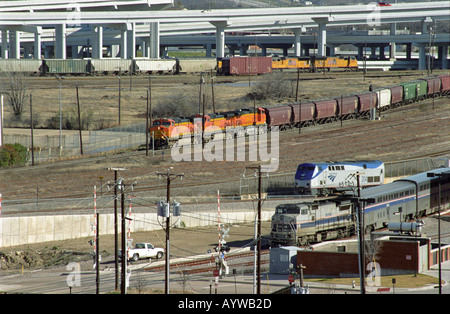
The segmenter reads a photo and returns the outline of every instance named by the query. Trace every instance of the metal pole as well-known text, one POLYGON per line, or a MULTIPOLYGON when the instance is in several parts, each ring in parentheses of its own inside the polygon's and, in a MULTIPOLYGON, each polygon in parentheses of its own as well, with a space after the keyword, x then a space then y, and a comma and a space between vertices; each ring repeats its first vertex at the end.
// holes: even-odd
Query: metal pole
POLYGON ((146 156, 148 156, 149 144, 149 90, 147 90, 147 96, 146 113, 146 145, 145 143, 146 149, 146 156))
POLYGON ((30 94, 30 117, 31 135, 31 148, 32 162, 32 166, 34 166, 34 141, 33 132, 33 120, 32 103, 32 94, 30 94))
POLYGON ((82 136, 81 118, 80 109, 79 99, 78 86, 76 86, 76 95, 77 99, 78 115, 79 132, 80 142, 80 151, 81 155, 83 155, 83 151, 82 136))
POLYGON ((99 263, 100 260, 99 255, 99 215, 100 214, 96 213, 96 241, 95 239, 96 243, 96 294, 99 294, 100 284, 100 277, 99 272, 100 268, 99 263))
POLYGON ((121 282, 121 294, 126 294, 126 267, 127 262, 126 235, 125 213, 125 202, 124 187, 124 183, 122 180, 121 187, 121 217, 122 227, 121 225, 122 232, 121 237, 122 257, 121 282))
MULTIPOLYGON (((170 277, 170 211, 169 209, 169 213, 166 219, 166 253, 165 274, 165 294, 170 294, 170 283, 169 285, 170 277)), ((167 179, 167 189, 166 193, 167 202, 170 207, 170 170, 168 170, 167 179)))
POLYGON ((60 76, 58 80, 59 82, 59 144, 60 152, 61 154, 62 146, 62 104, 61 87, 61 78, 60 76))
POLYGON ((262 208, 261 189, 262 182, 261 179, 261 166, 259 166, 258 169, 258 186, 259 184, 258 191, 258 245, 257 266, 257 294, 261 294, 261 206, 262 208))
POLYGON ((119 82, 119 89, 118 106, 118 122, 120 126, 121 123, 121 78, 122 77, 118 76, 119 82))

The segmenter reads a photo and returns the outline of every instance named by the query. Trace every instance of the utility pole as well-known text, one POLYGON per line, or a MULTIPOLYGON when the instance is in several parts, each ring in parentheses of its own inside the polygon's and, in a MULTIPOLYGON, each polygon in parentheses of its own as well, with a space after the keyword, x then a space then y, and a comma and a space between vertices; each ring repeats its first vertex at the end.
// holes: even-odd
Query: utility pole
POLYGON ((83 155, 83 151, 82 134, 81 120, 80 107, 79 101, 78 84, 76 87, 76 96, 77 100, 78 116, 79 131, 80 145, 80 151, 81 155, 83 155))
POLYGON ((262 183, 261 170, 261 166, 256 166, 258 167, 246 167, 246 169, 250 169, 257 170, 258 176, 258 203, 257 226, 257 272, 256 276, 257 282, 257 294, 261 294, 261 219, 262 197, 262 183))
POLYGON ((32 162, 32 166, 34 166, 34 149, 33 126, 33 119, 32 102, 32 94, 30 94, 30 116, 31 134, 31 148, 32 162))
POLYGON ((118 291, 119 289, 118 285, 119 281, 119 276, 118 255, 118 222, 117 201, 117 188, 119 183, 118 182, 118 171, 126 171, 126 168, 117 168, 111 167, 111 168, 106 169, 110 171, 114 171, 114 185, 113 183, 114 191, 114 240, 115 246, 114 244, 115 268, 115 291, 118 291))
POLYGON ((99 261, 100 263, 99 246, 99 220, 100 218, 98 213, 94 214, 97 216, 95 217, 96 223, 96 247, 96 280, 96 294, 99 294, 100 284, 100 277, 99 272, 100 268, 99 261))
POLYGON ((365 230, 364 214, 364 210, 365 204, 375 203, 375 198, 362 198, 361 196, 360 177, 363 173, 356 172, 357 186, 357 196, 352 198, 351 200, 356 208, 356 217, 357 221, 356 225, 358 237, 358 259, 359 263, 360 283, 360 294, 366 294, 365 283, 365 238, 364 234, 365 230))
POLYGON ((160 178, 165 177, 167 186, 166 197, 168 207, 167 212, 163 215, 166 219, 166 250, 165 255, 166 253, 165 270, 165 294, 170 294, 170 282, 169 284, 170 278, 170 187, 171 181, 179 177, 180 177, 181 181, 185 173, 177 174, 172 174, 171 171, 174 167, 170 167, 164 172, 158 172, 157 174, 160 178))

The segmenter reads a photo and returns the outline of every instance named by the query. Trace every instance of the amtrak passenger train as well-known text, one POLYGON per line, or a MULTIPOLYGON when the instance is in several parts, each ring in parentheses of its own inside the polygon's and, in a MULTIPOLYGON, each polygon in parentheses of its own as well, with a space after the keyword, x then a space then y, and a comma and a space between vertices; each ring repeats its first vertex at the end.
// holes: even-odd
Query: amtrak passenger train
POLYGON ((303 194, 320 195, 318 194, 326 195, 337 192, 352 190, 358 186, 357 178, 359 174, 359 184, 362 188, 379 185, 384 183, 384 163, 380 161, 374 160, 372 161, 355 161, 333 162, 303 163, 299 165, 295 177, 295 188, 298 193, 303 194))

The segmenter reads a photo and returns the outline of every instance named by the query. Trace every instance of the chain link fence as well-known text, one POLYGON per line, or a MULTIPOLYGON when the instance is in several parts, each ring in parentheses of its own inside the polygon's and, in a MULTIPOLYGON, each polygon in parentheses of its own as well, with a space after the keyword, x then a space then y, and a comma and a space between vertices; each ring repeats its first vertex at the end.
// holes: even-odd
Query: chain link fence
MULTIPOLYGON (((84 155, 90 155, 109 151, 113 151, 130 147, 136 147, 145 143, 146 139, 146 126, 144 122, 135 124, 93 131, 82 131, 81 139, 78 131, 62 136, 61 141, 61 148, 59 148, 59 135, 50 136, 46 136, 41 139, 38 136, 35 141, 34 159, 35 163, 51 162, 70 157, 81 155, 81 141, 84 155)), ((20 137, 16 136, 5 141, 10 142, 19 143, 27 147, 32 147, 28 137, 20 137)), ((30 158, 29 163, 31 163, 31 151, 30 158)))

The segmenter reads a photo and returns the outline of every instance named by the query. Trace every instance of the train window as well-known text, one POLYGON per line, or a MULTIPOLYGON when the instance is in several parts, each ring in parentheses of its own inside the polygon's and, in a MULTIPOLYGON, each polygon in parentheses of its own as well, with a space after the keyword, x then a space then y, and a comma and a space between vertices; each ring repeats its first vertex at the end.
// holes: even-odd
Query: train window
POLYGON ((340 211, 345 211, 350 210, 351 206, 350 204, 346 205, 341 205, 339 208, 340 211))

